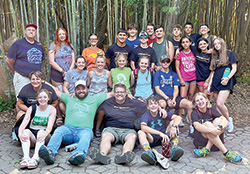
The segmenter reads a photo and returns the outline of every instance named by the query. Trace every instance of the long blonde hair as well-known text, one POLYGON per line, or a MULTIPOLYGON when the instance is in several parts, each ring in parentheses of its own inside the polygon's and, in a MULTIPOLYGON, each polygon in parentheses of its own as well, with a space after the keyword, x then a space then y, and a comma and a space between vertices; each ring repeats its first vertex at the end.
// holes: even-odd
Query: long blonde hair
POLYGON ((214 40, 219 40, 219 41, 221 45, 221 49, 219 50, 215 50, 217 49, 213 48, 212 58, 211 60, 210 69, 211 71, 215 70, 216 67, 218 67, 225 66, 227 66, 229 62, 229 59, 227 55, 226 43, 225 42, 223 39, 218 37, 218 38, 213 39, 213 43, 216 41, 214 40), (218 62, 217 66, 216 65, 216 59, 219 58, 219 62, 218 62))
POLYGON ((200 92, 199 92, 195 94, 192 101, 193 107, 194 108, 198 109, 196 105, 195 104, 195 100, 197 96, 201 96, 205 98, 207 101, 207 108, 211 108, 212 106, 208 98, 204 93, 200 92))

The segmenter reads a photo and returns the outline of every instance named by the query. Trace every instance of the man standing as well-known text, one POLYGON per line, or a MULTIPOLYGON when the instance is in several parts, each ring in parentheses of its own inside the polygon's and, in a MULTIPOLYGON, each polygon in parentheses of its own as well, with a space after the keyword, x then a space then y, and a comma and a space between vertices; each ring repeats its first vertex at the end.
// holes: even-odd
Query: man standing
POLYGON ((201 35, 197 33, 192 33, 193 29, 193 24, 190 22, 186 22, 184 26, 184 29, 185 35, 190 36, 190 39, 191 37, 193 44, 192 42, 191 49, 197 49, 196 43, 197 45, 197 41, 201 36, 201 35))
POLYGON ((93 122, 95 115, 97 109, 102 102, 106 99, 112 96, 112 93, 102 93, 94 95, 88 95, 88 89, 84 80, 80 80, 75 83, 75 94, 76 98, 71 97, 68 93, 63 93, 55 88, 57 94, 62 100, 66 105, 65 124, 57 128, 51 138, 47 147, 44 145, 40 147, 39 154, 40 157, 45 160, 46 164, 54 164, 56 154, 61 144, 68 145, 73 143, 77 143, 77 147, 71 154, 71 156, 68 161, 73 165, 79 165, 84 163, 86 154, 87 154, 90 142, 93 138, 93 134, 92 130, 93 126, 93 122))
POLYGON ((139 46, 140 44, 139 39, 137 37, 137 33, 138 29, 136 28, 138 28, 136 24, 134 23, 132 23, 128 25, 128 29, 127 31, 129 35, 130 36, 126 39, 125 43, 131 47, 133 49, 139 46))
POLYGON ((156 54, 157 60, 155 68, 156 72, 157 71, 161 69, 160 60, 162 55, 168 55, 170 58, 171 62, 173 61, 174 53, 174 48, 172 42, 166 40, 164 37, 165 36, 164 27, 160 25, 156 25, 154 28, 155 35, 156 37, 156 41, 151 44, 150 46, 154 48, 156 54))
MULTIPOLYGON (((103 130, 102 135, 100 146, 100 150, 96 148, 90 148, 90 157, 97 162, 99 162, 106 165, 111 163, 111 159, 108 155, 111 148, 111 144, 115 144, 120 143, 124 144, 121 155, 117 155, 114 160, 116 164, 123 164, 132 162, 136 154, 133 151, 135 143, 137 139, 137 134, 135 130, 136 128, 136 121, 146 110, 146 105, 143 101, 128 98, 126 92, 126 86, 122 83, 114 85, 114 97, 107 100, 100 106, 100 110, 104 111, 106 118, 106 125, 107 127, 103 130)), ((98 130, 103 117, 98 115, 97 125, 96 127, 98 130)), ((163 112, 165 117, 167 112, 163 112)))
POLYGON ((125 43, 125 39, 126 40, 128 36, 127 35, 127 31, 123 29, 118 29, 117 36, 116 34, 117 39, 117 43, 111 45, 107 50, 105 54, 105 55, 110 63, 109 66, 109 70, 116 67, 115 60, 115 58, 118 53, 122 53, 126 55, 127 57, 128 62, 129 60, 129 58, 132 53, 133 49, 125 43))
POLYGON ((28 77, 30 73, 37 70, 41 71, 42 65, 42 61, 43 61, 45 57, 43 48, 41 44, 35 40, 35 38, 37 31, 37 27, 34 23, 30 23, 26 25, 25 30, 25 37, 15 42, 11 47, 8 53, 6 60, 6 62, 9 68, 14 74, 13 82, 15 90, 15 95, 17 96, 22 88, 24 86, 29 83, 30 83, 30 81, 28 77))
POLYGON ((148 40, 148 36, 147 32, 143 31, 141 31, 139 35, 140 46, 139 46, 134 49, 132 54, 130 58, 131 58, 131 67, 133 71, 136 68, 138 68, 138 62, 140 58, 140 57, 145 56, 149 58, 150 62, 150 67, 154 69, 155 64, 157 61, 156 55, 154 49, 148 46, 147 44, 148 40))
POLYGON ((154 24, 150 23, 149 24, 148 23, 146 27, 146 31, 148 34, 148 43, 147 44, 149 45, 155 41, 156 41, 156 38, 154 34, 154 24))

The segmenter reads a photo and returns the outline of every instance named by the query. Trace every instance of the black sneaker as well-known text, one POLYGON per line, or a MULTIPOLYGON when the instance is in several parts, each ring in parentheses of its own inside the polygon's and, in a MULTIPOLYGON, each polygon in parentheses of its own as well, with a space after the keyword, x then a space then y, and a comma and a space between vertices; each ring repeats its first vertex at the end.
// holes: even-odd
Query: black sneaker
POLYGON ((96 161, 97 162, 99 162, 105 165, 110 164, 111 162, 111 158, 104 154, 99 151, 99 149, 92 147, 89 149, 89 154, 90 158, 96 161))
POLYGON ((135 153, 131 151, 129 151, 125 153, 124 154, 115 156, 114 160, 116 164, 124 164, 132 162, 135 157, 135 153))
POLYGON ((73 155, 67 160, 73 165, 79 165, 83 164, 85 160, 85 156, 87 156, 83 153, 77 153, 73 155))
POLYGON ((44 160, 46 164, 51 165, 49 164, 54 164, 55 158, 55 156, 51 150, 49 149, 44 145, 42 145, 39 150, 39 157, 43 159, 44 160))

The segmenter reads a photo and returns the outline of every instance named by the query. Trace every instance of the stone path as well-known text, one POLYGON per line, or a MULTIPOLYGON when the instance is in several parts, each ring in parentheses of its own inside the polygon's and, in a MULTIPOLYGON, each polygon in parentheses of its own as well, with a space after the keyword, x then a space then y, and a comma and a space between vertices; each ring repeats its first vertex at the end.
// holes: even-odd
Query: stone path
MULTIPOLYGON (((179 145, 184 148, 184 156, 177 162, 170 161, 170 167, 166 170, 162 169, 159 165, 153 166, 148 165, 147 163, 141 160, 140 155, 143 150, 139 147, 135 148, 136 157, 130 165, 124 165, 124 166, 115 164, 113 160, 114 156, 121 153, 121 145, 119 145, 112 147, 110 155, 112 157, 112 161, 110 165, 104 165, 96 164, 87 156, 84 164, 78 167, 70 165, 67 161, 70 155, 70 153, 64 151, 64 147, 60 149, 54 165, 46 165, 43 160, 41 160, 38 168, 33 170, 19 170, 19 163, 22 157, 22 151, 20 146, 13 142, 8 134, 4 134, 0 136, 0 174, 11 173, 9 174, 24 173, 35 173, 50 174, 58 173, 62 174, 71 173, 73 174, 78 173, 100 174, 125 173, 134 174, 157 173, 180 173, 185 174, 189 173, 198 174, 212 173, 219 174, 223 173, 228 174, 245 174, 250 173, 250 127, 246 127, 242 128, 235 128, 234 132, 230 134, 226 133, 225 138, 227 148, 237 153, 243 157, 243 161, 239 164, 233 164, 227 161, 220 152, 211 152, 207 157, 201 158, 195 158, 192 152, 194 148, 192 140, 188 135, 187 129, 183 128, 181 129, 181 133, 179 141, 179 145)), ((95 147, 99 145, 101 139, 94 139, 91 145, 95 147)), ((155 148, 161 153, 161 146, 155 148)), ((32 154, 33 150, 31 150, 32 154)))

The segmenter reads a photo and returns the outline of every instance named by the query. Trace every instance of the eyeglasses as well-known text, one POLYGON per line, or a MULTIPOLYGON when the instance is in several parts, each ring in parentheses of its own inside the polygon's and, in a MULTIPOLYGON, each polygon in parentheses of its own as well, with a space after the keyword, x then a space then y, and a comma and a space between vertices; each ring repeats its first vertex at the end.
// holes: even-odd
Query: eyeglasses
POLYGON ((149 37, 145 35, 143 36, 144 35, 140 36, 141 39, 145 38, 146 39, 149 37))
POLYGON ((164 63, 170 63, 170 59, 165 59, 160 62, 164 63))

